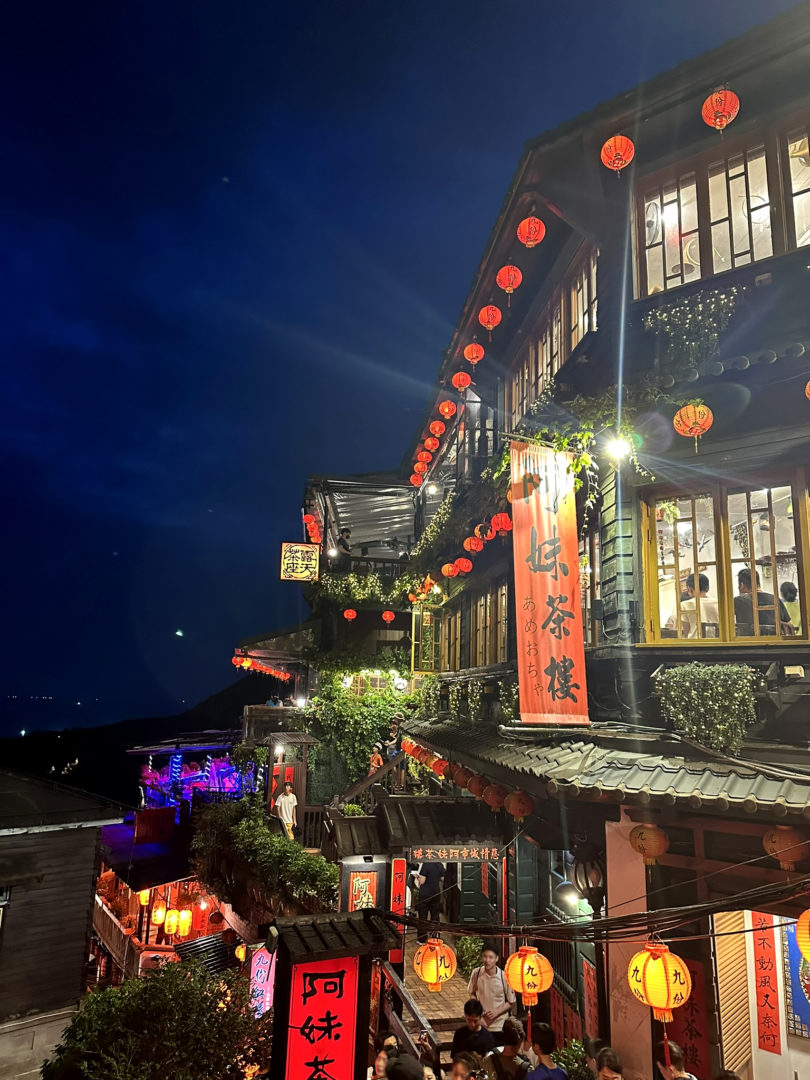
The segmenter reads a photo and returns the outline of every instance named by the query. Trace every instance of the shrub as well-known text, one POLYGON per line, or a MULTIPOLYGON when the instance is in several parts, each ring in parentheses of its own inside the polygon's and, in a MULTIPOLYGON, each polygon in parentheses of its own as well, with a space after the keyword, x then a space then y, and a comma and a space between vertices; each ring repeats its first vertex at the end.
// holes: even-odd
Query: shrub
POLYGON ((484 942, 480 937, 468 936, 461 936, 456 943, 456 954, 459 971, 468 981, 474 969, 481 965, 481 952, 484 942))
POLYGON ((754 672, 745 665, 729 664, 710 665, 698 662, 692 662, 665 670, 656 677, 656 689, 660 699, 662 716, 674 730, 714 750, 735 752, 739 750, 747 732, 757 722, 753 689, 754 672))

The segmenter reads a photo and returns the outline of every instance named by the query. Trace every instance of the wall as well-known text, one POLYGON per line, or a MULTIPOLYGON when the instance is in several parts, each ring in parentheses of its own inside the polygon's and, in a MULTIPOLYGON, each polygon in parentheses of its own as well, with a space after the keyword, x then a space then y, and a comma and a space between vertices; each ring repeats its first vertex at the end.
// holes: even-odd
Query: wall
POLYGON ((45 1059, 49 1057, 74 1017, 76 1010, 73 1007, 0 1024, 0 1080, 22 1080, 29 1077, 33 1080, 40 1077, 40 1067, 45 1059))

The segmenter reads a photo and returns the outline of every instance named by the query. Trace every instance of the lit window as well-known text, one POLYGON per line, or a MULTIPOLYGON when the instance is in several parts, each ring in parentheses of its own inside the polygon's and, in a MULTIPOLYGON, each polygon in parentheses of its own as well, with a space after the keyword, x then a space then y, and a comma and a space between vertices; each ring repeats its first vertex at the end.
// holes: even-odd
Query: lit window
POLYGON ((808 128, 791 131, 787 137, 788 160, 794 225, 795 247, 801 247, 810 244, 810 152, 808 148, 808 128))
POLYGON ((793 597, 798 577, 798 568, 791 488, 787 486, 731 491, 728 496, 728 519, 732 575, 736 593, 734 600, 734 631, 736 637, 793 636, 796 631, 779 590, 786 582, 789 594, 793 597))
POLYGON ((644 197, 645 243, 647 288, 648 294, 664 291, 700 277, 701 272, 698 227, 697 196, 695 174, 690 173, 648 191, 644 197))
POLYGON ((769 257, 773 254, 770 199, 769 195, 764 147, 760 146, 709 166, 709 191, 713 268, 717 273, 769 257))

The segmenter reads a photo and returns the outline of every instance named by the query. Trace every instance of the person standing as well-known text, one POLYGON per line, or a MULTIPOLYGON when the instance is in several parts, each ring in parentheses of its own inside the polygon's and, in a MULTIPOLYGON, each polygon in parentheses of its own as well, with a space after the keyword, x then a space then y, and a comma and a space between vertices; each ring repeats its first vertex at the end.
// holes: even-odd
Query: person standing
POLYGON ((370 776, 377 772, 384 764, 383 758, 381 753, 382 749, 382 743, 376 742, 373 746, 369 761, 369 770, 368 775, 370 776))
POLYGON ((503 970, 498 966, 499 952, 494 943, 484 943, 481 954, 482 964, 473 971, 468 986, 470 996, 480 1001, 484 1010, 483 1021, 489 1032, 502 1032, 506 1018, 516 1000, 515 993, 506 980, 503 970))
MULTIPOLYGON (((445 872, 445 865, 438 861, 427 861, 420 864, 414 874, 415 881, 419 888, 417 910, 419 920, 426 922, 430 920, 436 923, 440 922, 441 890, 441 881, 445 872)), ((420 927, 417 939, 421 944, 428 940, 428 929, 420 927)))
POLYGON ((289 781, 285 781, 283 793, 277 798, 275 806, 275 813, 282 823, 289 839, 294 840, 294 831, 297 826, 297 798, 292 790, 293 784, 289 781))
POLYGON ((501 1049, 490 1052, 484 1059, 484 1064, 489 1080, 525 1080, 531 1069, 530 1063, 519 1054, 525 1038, 525 1034, 522 1024, 514 1018, 509 1018, 503 1022, 503 1045, 501 1049))
POLYGON ((556 1065, 552 1055, 556 1045, 556 1036, 554 1031, 547 1023, 540 1023, 532 1026, 532 1048, 540 1063, 528 1074, 527 1080, 567 1080, 568 1075, 565 1069, 556 1065))
POLYGON ((468 1052, 484 1055, 495 1048, 495 1039, 483 1024, 483 1006, 476 998, 470 998, 464 1006, 465 1025, 457 1029, 453 1035, 451 1056, 454 1060, 460 1053, 468 1052))
POLYGON ((614 1049, 608 1046, 601 1049, 596 1058, 596 1072, 597 1080, 622 1080, 623 1076, 623 1066, 620 1057, 614 1049))
POLYGON ((667 1047, 664 1042, 657 1044, 655 1051, 656 1064, 662 1080, 698 1080, 691 1072, 685 1070, 685 1055, 680 1046, 668 1039, 669 1067, 666 1063, 667 1055, 667 1047))
POLYGON ((349 573, 351 569, 352 548, 351 547, 351 530, 347 528, 341 529, 337 545, 338 554, 335 563, 335 570, 339 573, 349 573))

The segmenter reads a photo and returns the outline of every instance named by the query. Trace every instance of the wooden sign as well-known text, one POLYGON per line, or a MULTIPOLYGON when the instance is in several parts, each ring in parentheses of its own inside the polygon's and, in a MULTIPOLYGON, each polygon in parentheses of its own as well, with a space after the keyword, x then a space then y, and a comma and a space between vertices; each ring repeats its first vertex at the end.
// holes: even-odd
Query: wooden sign
POLYGON ((752 912, 753 933, 752 942, 756 996, 757 1045, 760 1049, 781 1056, 781 1010, 779 998, 777 966, 777 958, 773 916, 766 913, 752 912))
POLYGON ((348 911, 360 910, 364 908, 372 908, 377 906, 377 883, 378 875, 376 870, 371 871, 351 872, 349 884, 348 911))
POLYGON ((479 846, 475 841, 469 841, 465 846, 413 847, 409 850, 410 860, 418 862, 425 861, 476 862, 482 860, 497 859, 500 855, 500 849, 486 845, 479 846))
MULTIPOLYGON (((407 864, 405 858, 393 858, 391 862, 391 878, 390 899, 389 903, 390 911, 396 914, 404 914, 406 905, 407 869, 407 864)), ((391 963, 401 963, 403 959, 403 949, 390 950, 389 959, 391 963)), ((404 926, 399 932, 404 937, 404 926)))
POLYGON ((311 582, 317 581, 319 576, 320 547, 316 544, 283 542, 281 546, 281 558, 280 579, 285 580, 311 582))
POLYGON ((597 1037, 600 1029, 599 1020, 597 974, 595 965, 583 956, 582 961, 583 970, 584 1010, 585 1033, 590 1037, 597 1037))

